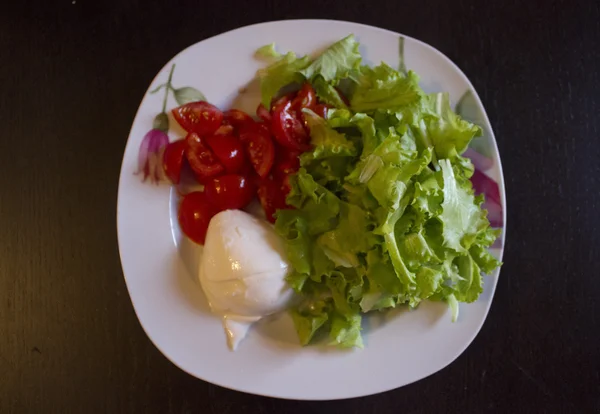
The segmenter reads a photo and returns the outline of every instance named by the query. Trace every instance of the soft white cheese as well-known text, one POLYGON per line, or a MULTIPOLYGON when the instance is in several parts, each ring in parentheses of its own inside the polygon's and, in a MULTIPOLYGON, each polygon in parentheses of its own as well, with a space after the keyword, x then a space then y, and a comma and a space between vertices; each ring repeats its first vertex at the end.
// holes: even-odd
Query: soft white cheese
POLYGON ((199 272, 200 282, 210 304, 212 311, 222 316, 229 347, 233 350, 245 335, 251 324, 266 316, 282 310, 286 308, 292 296, 292 292, 285 280, 289 266, 287 261, 283 242, 270 224, 239 210, 227 210, 214 216, 209 225, 199 272))

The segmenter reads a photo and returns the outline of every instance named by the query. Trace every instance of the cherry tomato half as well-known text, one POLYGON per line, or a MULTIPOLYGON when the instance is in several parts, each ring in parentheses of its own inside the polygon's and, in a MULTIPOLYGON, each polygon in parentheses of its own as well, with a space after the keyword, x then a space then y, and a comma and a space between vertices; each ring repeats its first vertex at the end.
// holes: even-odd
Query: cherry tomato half
POLYGON ((328 105, 324 104, 316 104, 313 110, 316 114, 325 119, 327 118, 327 114, 329 109, 330 109, 328 105))
POLYGON ((295 174, 300 167, 300 162, 299 157, 300 153, 292 151, 287 151, 281 148, 278 148, 277 155, 277 159, 272 172, 273 177, 276 183, 279 184, 283 195, 284 201, 291 189, 290 181, 290 175, 295 174))
POLYGON ((214 133, 214 135, 232 135, 234 131, 234 127, 228 124, 222 124, 214 133))
POLYGON ((285 95, 284 95, 277 99, 273 99, 271 105, 271 112, 272 112, 279 106, 291 101, 296 97, 297 93, 298 92, 291 92, 285 95))
POLYGON ((252 182, 241 175, 235 174, 230 174, 211 179, 205 185, 205 190, 206 196, 210 203, 221 211, 229 209, 242 209, 248 205, 256 193, 256 188, 252 182))
POLYGON ((231 109, 224 112, 224 116, 223 123, 233 126, 235 128, 239 128, 243 125, 249 122, 254 122, 253 118, 249 115, 243 111, 236 109, 231 109))
POLYGON ((281 185, 275 180, 269 178, 262 181, 259 186, 257 194, 260 202, 265 212, 267 220, 274 224, 275 220, 274 214, 277 210, 286 208, 285 197, 281 189, 281 185))
MULTIPOLYGON (((284 201, 285 202, 286 202, 288 194, 289 194, 291 190, 290 175, 286 175, 281 181, 281 185, 280 186, 282 193, 284 201)), ((287 207, 287 202, 286 204, 286 209, 287 207)))
POLYGON ((179 207, 178 217, 180 226, 182 230, 190 239, 199 244, 204 244, 209 223, 212 217, 218 213, 218 209, 209 202, 205 193, 201 192, 193 192, 185 195, 179 207))
POLYGON ((309 143, 310 138, 296 112, 291 109, 291 102, 288 101, 280 104, 276 107, 273 113, 272 126, 273 133, 278 143, 283 146, 289 149, 299 151, 307 151, 310 147, 309 143))
POLYGON ((243 146, 239 139, 232 135, 212 135, 205 138, 206 143, 212 150, 214 154, 224 167, 227 173, 237 173, 241 171, 246 163, 246 159, 243 146))
POLYGON ((249 159, 257 174, 262 178, 266 178, 269 174, 274 162, 275 154, 275 150, 273 142, 268 134, 259 132, 248 132, 244 134, 244 142, 249 159))
POLYGON ((185 139, 186 143, 185 155, 192 169, 200 181, 220 174, 224 172, 225 168, 219 161, 205 142, 197 133, 189 133, 185 139))
POLYGON ((166 147, 163 158, 163 168, 166 176, 170 179, 173 184, 178 184, 180 181, 182 164, 186 147, 186 141, 182 139, 171 143, 166 147))
POLYGON ((313 88, 307 81, 298 92, 298 93, 292 102, 292 110, 296 111, 300 111, 304 108, 307 108, 313 110, 317 103, 317 99, 316 94, 313 88))
POLYGON ((272 174, 275 179, 281 181, 286 176, 290 174, 296 173, 300 167, 300 162, 299 157, 301 153, 296 151, 291 151, 281 147, 279 145, 276 149, 276 159, 272 170, 272 174))
POLYGON ((290 161, 277 162, 273 169, 273 177, 279 180, 283 180, 287 175, 293 174, 297 172, 299 168, 299 161, 288 160, 290 161))
POLYGON ((272 116, 271 118, 271 113, 265 107, 261 102, 257 108, 256 113, 258 117, 262 119, 266 122, 271 122, 272 116))
POLYGON ((204 101, 199 101, 186 104, 172 110, 173 115, 182 128, 188 132, 194 132, 203 135, 213 134, 221 125, 223 118, 223 113, 215 106, 204 101))
POLYGON ((270 123, 262 122, 257 122, 252 119, 252 122, 248 122, 242 125, 239 129, 238 135, 243 143, 247 142, 249 137, 256 133, 262 134, 270 137, 271 135, 270 123))

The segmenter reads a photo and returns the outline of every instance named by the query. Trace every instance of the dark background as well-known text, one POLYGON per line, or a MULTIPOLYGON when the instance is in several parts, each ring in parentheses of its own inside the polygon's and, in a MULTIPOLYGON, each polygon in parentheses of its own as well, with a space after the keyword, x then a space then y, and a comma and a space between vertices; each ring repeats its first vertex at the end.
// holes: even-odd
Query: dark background
MULTIPOLYGON (((600 245, 600 7, 598 2, 466 1, 327 0, 286 3, 273 0, 222 3, 208 0, 166 2, 134 0, 100 2, 88 0, 34 1, 2 6, 0 20, 0 413, 148 413, 367 413, 598 412, 600 408, 600 267, 597 262, 600 245), (121 159, 131 123, 147 85, 166 61, 188 45, 228 30, 258 22, 291 18, 333 18, 375 25, 421 39, 439 49, 462 68, 479 93, 493 125, 503 159, 508 205, 508 235, 502 273, 490 315, 476 340, 453 364, 432 376, 404 388, 371 397, 337 402, 294 402, 247 395, 217 387, 187 375, 165 359, 146 337, 134 314, 122 276, 116 236, 116 195, 121 159)), ((398 370, 410 355, 398 355, 398 370)), ((368 381, 371 372, 356 372, 368 381)))

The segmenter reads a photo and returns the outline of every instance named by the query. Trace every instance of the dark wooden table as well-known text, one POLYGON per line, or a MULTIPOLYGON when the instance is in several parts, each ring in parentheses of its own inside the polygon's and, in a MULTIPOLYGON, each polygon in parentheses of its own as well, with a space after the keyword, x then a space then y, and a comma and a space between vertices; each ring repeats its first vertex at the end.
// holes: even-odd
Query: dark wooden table
POLYGON ((338 413, 528 413, 557 412, 590 413, 600 411, 600 12, 598 2, 544 2, 506 1, 473 3, 461 0, 424 2, 306 0, 290 3, 259 0, 218 5, 217 1, 145 1, 38 0, 3 6, 0 15, 0 372, 0 413, 338 413), (124 284, 117 248, 115 208, 120 162, 132 119, 149 82, 167 60, 186 46, 225 31, 253 23, 288 18, 335 18, 380 26, 421 39, 442 51, 462 68, 478 90, 492 122, 503 159, 508 201, 508 234, 505 262, 492 309, 482 331, 464 354, 443 371, 407 387, 371 397, 339 402, 301 402, 277 400, 233 392, 190 377, 166 360, 150 342, 137 321, 124 284))

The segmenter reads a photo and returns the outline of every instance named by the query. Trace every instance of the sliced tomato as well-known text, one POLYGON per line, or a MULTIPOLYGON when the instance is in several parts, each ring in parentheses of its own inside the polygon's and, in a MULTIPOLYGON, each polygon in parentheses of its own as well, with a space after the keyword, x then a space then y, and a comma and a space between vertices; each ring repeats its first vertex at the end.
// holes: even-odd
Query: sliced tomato
POLYGON ((271 113, 280 105, 290 102, 296 97, 297 93, 298 92, 291 92, 284 95, 277 99, 273 99, 271 105, 271 113))
POLYGON ((247 141, 248 134, 257 133, 263 134, 267 136, 271 136, 271 131, 270 124, 262 121, 257 122, 257 121, 252 120, 252 122, 248 122, 243 124, 238 130, 238 135, 243 143, 247 141))
POLYGON ((300 167, 300 161, 299 157, 302 153, 295 151, 290 151, 278 145, 276 155, 276 161, 272 171, 272 175, 275 182, 279 185, 283 195, 284 201, 291 189, 290 182, 290 176, 296 173, 300 167))
POLYGON ((297 151, 307 151, 310 147, 309 143, 310 138, 301 120, 296 112, 291 109, 291 102, 287 101, 277 106, 273 112, 272 127, 272 131, 275 138, 279 144, 289 149, 297 151))
POLYGON ((290 150, 286 148, 279 146, 276 147, 276 151, 277 161, 280 162, 289 162, 298 163, 299 166, 299 156, 303 153, 299 151, 290 150))
POLYGON ((188 161, 197 178, 202 182, 205 179, 216 176, 224 172, 225 168, 211 150, 209 146, 205 142, 197 133, 191 133, 186 136, 186 145, 185 154, 188 161))
POLYGON ((267 108, 261 103, 257 108, 256 113, 258 117, 262 119, 266 122, 271 122, 271 114, 267 108))
POLYGON ((328 105, 324 104, 316 104, 313 110, 316 114, 325 119, 327 118, 327 113, 330 108, 328 105))
POLYGON ((273 168, 273 177, 278 180, 281 181, 286 177, 291 174, 293 174, 297 172, 299 168, 299 161, 294 161, 290 160, 283 162, 277 162, 273 168))
MULTIPOLYGON (((288 174, 289 175, 285 175, 281 181, 280 187, 283 195, 284 201, 285 202, 289 193, 291 190, 290 175, 288 174)), ((287 204, 286 202, 286 206, 287 208, 287 204)))
POLYGON ((220 162, 224 166, 227 173, 239 173, 247 162, 243 146, 239 139, 232 135, 212 135, 205 138, 206 143, 220 162))
POLYGON ((295 98, 293 99, 291 108, 295 111, 300 111, 304 108, 307 108, 313 110, 317 103, 317 99, 316 94, 312 86, 306 81, 298 92, 295 98))
POLYGON ((293 173, 297 172, 300 167, 300 163, 299 156, 302 153, 295 151, 291 151, 281 147, 282 146, 278 146, 276 150, 276 158, 275 163, 272 170, 272 174, 274 178, 278 180, 282 180, 286 176, 293 173))
POLYGON ((204 192, 193 192, 185 195, 179 207, 178 216, 179 223, 182 230, 190 239, 199 244, 204 244, 209 223, 213 216, 218 213, 218 209, 209 202, 204 192))
POLYGON ((273 165, 275 157, 275 147, 269 135, 263 132, 246 132, 243 136, 243 141, 246 147, 246 151, 253 167, 257 174, 262 178, 266 178, 269 174, 273 165))
POLYGON ((267 122, 257 122, 256 124, 255 122, 255 127, 258 132, 264 134, 268 136, 271 136, 271 124, 267 122))
POLYGON ((258 198, 265 212, 267 220, 274 224, 275 220, 274 214, 277 210, 286 208, 285 197, 281 189, 281 185, 275 180, 269 178, 261 181, 258 190, 258 198))
POLYGON ((245 207, 250 203, 256 192, 256 187, 252 182, 242 175, 236 174, 230 174, 211 179, 205 185, 205 192, 208 200, 221 211, 229 209, 241 209, 245 207))
POLYGON ((182 139, 168 144, 165 150, 163 158, 163 168, 166 176, 170 179, 173 184, 177 184, 180 182, 182 165, 183 164, 184 154, 186 147, 186 141, 182 139))
POLYGON ((197 102, 193 102, 183 105, 172 110, 173 115, 181 127, 188 132, 194 132, 203 135, 213 134, 221 125, 223 118, 223 113, 215 106, 204 101, 199 101, 197 102))
POLYGON ((228 124, 222 124, 214 133, 214 135, 232 135, 234 132, 234 127, 228 124))
POLYGON ((237 109, 231 109, 224 112, 224 117, 223 122, 234 127, 235 128, 239 128, 245 124, 249 122, 254 122, 253 118, 245 112, 237 109))

